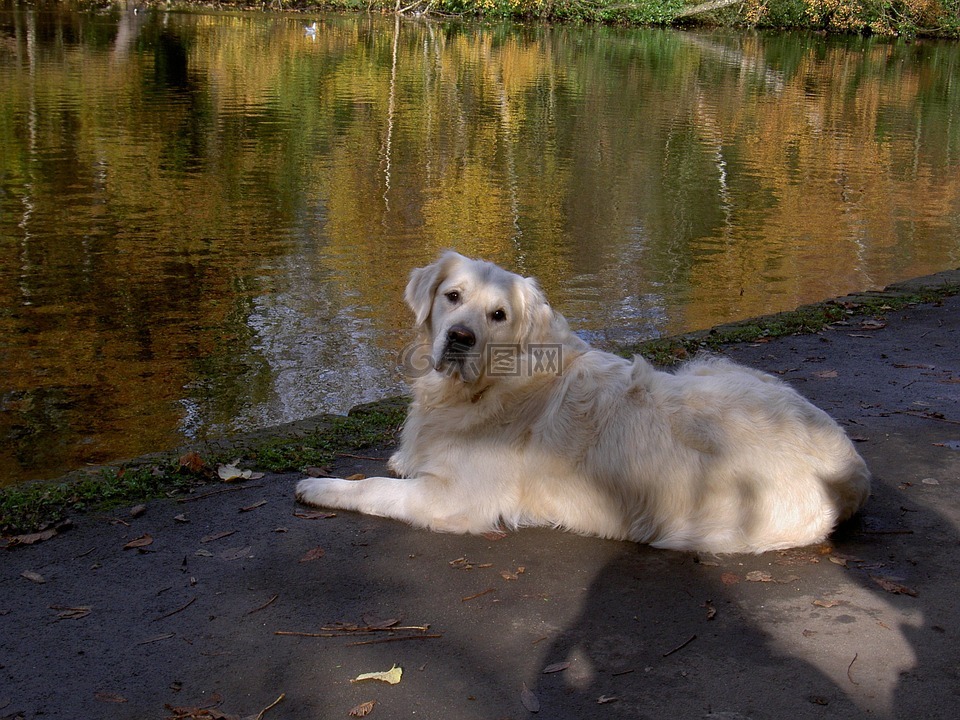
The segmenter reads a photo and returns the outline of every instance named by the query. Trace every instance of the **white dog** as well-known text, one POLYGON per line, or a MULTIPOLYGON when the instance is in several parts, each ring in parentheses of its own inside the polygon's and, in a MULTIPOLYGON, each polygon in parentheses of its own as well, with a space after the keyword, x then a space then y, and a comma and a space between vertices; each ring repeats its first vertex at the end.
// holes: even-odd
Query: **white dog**
POLYGON ((696 360, 674 373, 661 372, 639 356, 631 361, 593 349, 571 332, 564 318, 550 308, 535 281, 506 271, 493 264, 446 251, 435 264, 413 271, 404 297, 415 313, 420 342, 415 364, 423 369, 413 381, 414 400, 390 465, 402 478, 372 477, 357 481, 329 478, 302 479, 295 491, 300 502, 394 518, 437 531, 479 533, 523 526, 552 526, 606 538, 629 539, 662 548, 716 552, 756 552, 817 543, 860 508, 869 494, 870 478, 866 465, 834 420, 775 377, 718 359, 696 360))

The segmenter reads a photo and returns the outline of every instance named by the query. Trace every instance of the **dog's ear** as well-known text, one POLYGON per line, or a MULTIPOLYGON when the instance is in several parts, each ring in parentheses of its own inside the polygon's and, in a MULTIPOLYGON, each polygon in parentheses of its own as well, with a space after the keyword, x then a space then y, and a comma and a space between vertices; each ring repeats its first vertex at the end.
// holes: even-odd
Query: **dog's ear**
POLYGON ((454 265, 464 257, 453 251, 446 251, 433 264, 412 270, 405 292, 405 301, 415 314, 415 322, 418 327, 425 326, 429 319, 434 297, 439 286, 447 276, 454 265))
POLYGON ((552 336, 551 330, 556 316, 535 278, 523 278, 518 285, 519 293, 519 302, 522 313, 521 331, 526 341, 536 343, 549 341, 552 336))

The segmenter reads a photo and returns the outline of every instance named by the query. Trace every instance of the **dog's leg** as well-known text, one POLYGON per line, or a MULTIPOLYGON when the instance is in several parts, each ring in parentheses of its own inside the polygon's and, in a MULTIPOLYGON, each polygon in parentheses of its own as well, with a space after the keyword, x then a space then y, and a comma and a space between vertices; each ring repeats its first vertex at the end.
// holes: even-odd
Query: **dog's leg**
POLYGON ((296 490, 297 501, 307 504, 322 507, 355 511, 366 514, 397 519, 419 526, 442 532, 465 533, 480 533, 495 529, 500 517, 485 518, 473 508, 464 508, 449 489, 449 484, 430 478, 402 478, 371 477, 353 481, 334 478, 309 478, 299 481, 296 490))

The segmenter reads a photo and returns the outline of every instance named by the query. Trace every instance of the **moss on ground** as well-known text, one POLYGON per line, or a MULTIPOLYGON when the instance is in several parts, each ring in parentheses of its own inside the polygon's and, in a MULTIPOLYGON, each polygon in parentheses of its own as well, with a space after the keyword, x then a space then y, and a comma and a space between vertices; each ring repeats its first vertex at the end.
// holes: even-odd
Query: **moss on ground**
POLYGON ((218 480, 216 470, 219 465, 239 461, 242 466, 272 472, 301 471, 304 467, 329 465, 339 454, 393 442, 406 413, 406 402, 392 398, 380 402, 358 407, 346 416, 328 416, 313 432, 278 437, 270 433, 246 435, 239 443, 223 443, 150 456, 125 463, 72 474, 57 482, 37 482, 0 489, 0 534, 7 535, 39 531, 58 524, 74 513, 92 510, 104 510, 158 498, 187 494, 218 480))

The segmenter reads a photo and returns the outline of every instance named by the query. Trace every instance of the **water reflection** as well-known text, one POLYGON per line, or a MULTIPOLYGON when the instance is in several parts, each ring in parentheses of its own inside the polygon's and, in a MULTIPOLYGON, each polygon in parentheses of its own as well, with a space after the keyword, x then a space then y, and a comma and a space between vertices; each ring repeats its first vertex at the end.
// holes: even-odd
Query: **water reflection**
POLYGON ((4 1, 0 21, 0 341, 2 463, 7 483, 174 445, 180 441, 346 408, 400 389, 394 357, 407 338, 408 315, 400 300, 407 272, 450 246, 538 276, 553 301, 593 341, 605 344, 707 326, 957 265, 960 252, 960 90, 956 83, 960 52, 955 44, 888 45, 864 39, 448 24, 364 16, 318 15, 315 34, 300 17, 109 12, 87 16, 4 1))

